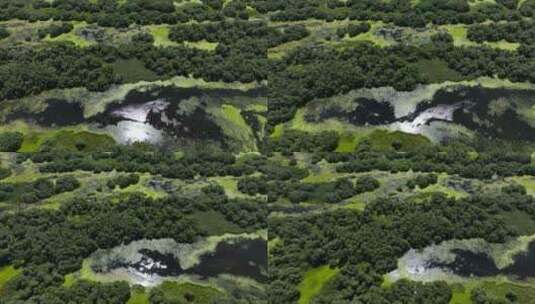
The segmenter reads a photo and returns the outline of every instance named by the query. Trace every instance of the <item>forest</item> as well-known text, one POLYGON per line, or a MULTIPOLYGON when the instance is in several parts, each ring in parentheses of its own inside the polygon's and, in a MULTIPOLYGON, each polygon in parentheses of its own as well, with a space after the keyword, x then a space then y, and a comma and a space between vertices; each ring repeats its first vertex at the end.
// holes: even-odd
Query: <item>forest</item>
POLYGON ((0 0, 0 304, 391 304, 529 304, 534 298, 535 204, 535 0, 0 0))

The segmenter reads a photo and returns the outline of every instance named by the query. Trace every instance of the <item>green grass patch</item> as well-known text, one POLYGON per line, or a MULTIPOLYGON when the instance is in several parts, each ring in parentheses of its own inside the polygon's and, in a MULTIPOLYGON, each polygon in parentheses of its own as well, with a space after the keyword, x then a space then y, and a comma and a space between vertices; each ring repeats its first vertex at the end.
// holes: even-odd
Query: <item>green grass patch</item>
POLYGON ((486 45, 494 48, 512 51, 517 49, 521 45, 518 43, 511 43, 503 40, 496 42, 485 42, 481 44, 468 39, 467 34, 468 30, 466 25, 460 24, 453 25, 447 25, 443 26, 453 38, 455 46, 469 46, 486 45))
POLYGON ((0 269, 0 296, 3 292, 3 288, 5 284, 9 281, 14 278, 22 272, 22 269, 16 269, 12 266, 11 265, 9 266, 5 266, 1 268, 0 269))
POLYGON ((191 48, 195 48, 208 51, 215 51, 215 50, 218 45, 218 43, 215 43, 209 42, 205 40, 201 40, 201 41, 194 42, 190 42, 188 41, 184 42, 184 45, 191 48))
POLYGON ((283 124, 279 124, 274 127, 272 132, 270 136, 270 138, 275 139, 280 139, 283 133, 284 126, 283 124))
POLYGON ((250 152, 256 151, 258 150, 252 129, 246 122, 241 114, 241 109, 229 104, 224 104, 220 107, 215 107, 211 109, 211 113, 215 115, 219 126, 221 126, 225 134, 234 139, 241 145, 241 151, 250 152))
POLYGON ((454 41, 454 45, 457 46, 470 46, 477 45, 477 43, 470 41, 467 37, 467 29, 465 25, 459 24, 452 25, 454 24, 450 25, 445 25, 444 27, 452 37, 454 41))
POLYGON ((193 220, 197 222, 199 227, 201 227, 210 235, 220 235, 226 233, 238 234, 244 232, 244 229, 233 223, 225 219, 224 215, 216 211, 211 210, 209 211, 197 211, 192 214, 193 220))
POLYGON ((7 130, 16 130, 24 135, 23 141, 21 147, 17 152, 38 152, 43 144, 49 144, 55 147, 60 147, 72 150, 78 150, 77 144, 82 147, 81 151, 92 151, 109 149, 115 142, 110 136, 103 134, 99 134, 87 131, 83 125, 59 129, 43 128, 31 125, 25 122, 19 120, 6 125, 0 126, 0 132, 7 130))
POLYGON ((471 289, 466 287, 461 284, 455 284, 451 286, 452 290, 452 297, 450 301, 450 304, 470 304, 472 303, 471 298, 471 289))
POLYGON ((503 40, 499 40, 501 41, 493 42, 484 42, 484 44, 494 48, 511 51, 515 51, 516 50, 520 47, 520 43, 514 43, 503 40))
POLYGON ((353 38, 345 38, 342 40, 347 41, 368 41, 380 47, 386 47, 392 45, 392 43, 384 38, 379 36, 375 34, 377 30, 384 26, 384 23, 379 21, 373 21, 375 22, 371 22, 371 27, 369 31, 365 33, 360 34, 353 38))
POLYGON ((113 63, 113 67, 115 72, 123 78, 124 82, 129 83, 141 81, 154 81, 160 79, 158 75, 144 66, 143 62, 137 59, 129 59, 127 60, 119 60, 113 63))
POLYGON ((311 174, 306 177, 302 180, 302 182, 307 183, 325 183, 330 182, 336 180, 336 179, 344 176, 344 174, 335 172, 327 171, 322 171, 322 172, 315 174, 311 174))
POLYGON ((74 44, 79 47, 88 47, 92 45, 96 44, 96 42, 87 40, 76 34, 77 30, 79 29, 87 26, 87 22, 73 22, 73 29, 71 32, 62 34, 56 37, 52 38, 49 35, 43 39, 44 41, 61 42, 70 42, 74 44))
POLYGON ((393 144, 397 143, 401 145, 400 151, 413 151, 418 150, 425 146, 427 146, 431 144, 429 140, 424 136, 416 134, 411 134, 398 131, 391 132, 386 130, 374 130, 370 135, 365 138, 365 140, 371 147, 374 150, 382 151, 393 150, 393 144))
POLYGON ((241 128, 249 128, 249 127, 243 118, 241 114, 241 110, 239 109, 234 106, 228 104, 224 104, 223 106, 222 104, 222 110, 226 118, 231 121, 237 126, 241 128))
POLYGON ((237 181, 238 180, 234 177, 230 176, 224 176, 220 177, 214 177, 209 179, 213 181, 214 181, 222 187, 224 188, 225 192, 225 193, 229 198, 246 197, 247 195, 242 193, 238 190, 237 181))
POLYGON ((197 285, 190 283, 182 283, 166 281, 159 286, 155 288, 163 292, 164 299, 165 299, 171 303, 183 303, 209 304, 216 303, 217 300, 225 296, 220 292, 214 288, 197 285), (194 300, 188 300, 188 298, 192 299, 194 300))
POLYGON ((453 81, 457 82, 465 79, 462 75, 455 71, 449 68, 446 62, 442 60, 438 59, 432 59, 430 60, 426 59, 422 59, 414 64, 418 71, 422 74, 432 83, 441 83, 447 81, 453 81))
POLYGON ((62 286, 65 287, 71 287, 76 281, 77 280, 75 275, 73 274, 66 274, 64 278, 64 282, 62 286))
POLYGON ((359 141, 359 138, 351 134, 344 134, 340 136, 340 137, 337 148, 336 147, 336 152, 351 152, 355 151, 359 141))
POLYGON ((507 281, 486 281, 481 284, 482 289, 483 287, 487 293, 487 294, 504 300, 506 294, 509 292, 513 292, 518 298, 517 303, 532 303, 535 298, 535 289, 534 285, 515 283, 507 281))
POLYGON ((445 185, 449 176, 445 173, 441 173, 443 174, 439 174, 437 183, 428 186, 423 189, 421 189, 418 185, 416 189, 420 193, 427 194, 438 193, 436 192, 446 194, 446 196, 458 199, 468 197, 469 195, 468 193, 451 188, 445 185))
POLYGON ((132 289, 131 287, 131 296, 130 298, 126 304, 149 304, 149 295, 144 288, 137 287, 133 287, 132 289))
POLYGON ((363 201, 357 198, 354 197, 347 200, 346 199, 347 205, 346 203, 343 207, 347 209, 362 211, 365 209, 366 205, 363 201))
POLYGON ((115 145, 115 141, 109 136, 104 134, 97 134, 85 131, 78 132, 69 130, 61 130, 56 133, 53 137, 47 140, 45 144, 50 145, 54 147, 61 147, 65 149, 72 150, 77 150, 89 152, 90 151, 97 151, 108 150, 115 145))
POLYGON ((484 4, 496 4, 495 0, 468 0, 468 4, 471 6, 476 6, 484 4))
POLYGON ((168 26, 164 25, 152 25, 148 27, 150 32, 154 39, 153 45, 156 46, 162 47, 169 46, 175 46, 179 44, 175 42, 174 42, 169 39, 169 34, 170 30, 168 26))
POLYGON ((516 210, 515 211, 501 212, 500 215, 504 218, 504 222, 513 228, 521 235, 531 235, 535 233, 535 220, 528 214, 522 211, 516 210))
POLYGON ((526 189, 527 194, 528 194, 535 197, 535 177, 531 176, 516 176, 511 178, 511 180, 525 187, 526 189))
POLYGON ((298 289, 300 293, 299 304, 309 304, 316 295, 320 293, 323 286, 337 274, 338 274, 339 270, 330 268, 331 267, 327 265, 325 265, 320 267, 312 269, 305 273, 303 281, 298 285, 298 289))
POLYGON ((138 183, 129 186, 123 189, 114 190, 125 193, 136 192, 145 194, 145 195, 154 199, 163 198, 169 195, 165 191, 156 189, 148 185, 149 181, 154 177, 149 174, 142 174, 138 183))
POLYGON ((518 298, 515 303, 533 303, 533 299, 535 299, 535 288, 532 281, 526 283, 522 282, 513 282, 503 278, 498 277, 494 279, 480 280, 472 280, 464 284, 458 283, 451 285, 452 291, 452 297, 449 304, 472 304, 471 295, 471 291, 476 288, 483 288, 488 296, 502 300, 504 300, 507 293, 510 292, 514 293, 518 298))
POLYGON ((97 275, 92 269, 91 266, 91 261, 89 258, 82 261, 82 268, 77 273, 73 274, 77 279, 82 279, 86 280, 95 281, 97 282, 100 281, 97 275))

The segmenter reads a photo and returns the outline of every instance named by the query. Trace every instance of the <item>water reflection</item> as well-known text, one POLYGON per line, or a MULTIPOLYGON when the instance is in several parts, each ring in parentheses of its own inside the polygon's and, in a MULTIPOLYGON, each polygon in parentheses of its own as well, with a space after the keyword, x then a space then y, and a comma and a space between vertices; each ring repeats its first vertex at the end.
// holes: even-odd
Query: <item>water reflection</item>
MULTIPOLYGON (((153 286, 169 279, 178 279, 184 276, 193 277, 200 280, 207 280, 223 274, 249 278, 261 283, 267 283, 267 242, 261 238, 237 238, 219 241, 212 249, 194 249, 198 245, 179 244, 170 239, 139 241, 107 251, 100 251, 93 255, 91 268, 97 275, 105 280, 124 280, 145 286, 153 286)), ((208 242, 208 247, 213 246, 208 242)))

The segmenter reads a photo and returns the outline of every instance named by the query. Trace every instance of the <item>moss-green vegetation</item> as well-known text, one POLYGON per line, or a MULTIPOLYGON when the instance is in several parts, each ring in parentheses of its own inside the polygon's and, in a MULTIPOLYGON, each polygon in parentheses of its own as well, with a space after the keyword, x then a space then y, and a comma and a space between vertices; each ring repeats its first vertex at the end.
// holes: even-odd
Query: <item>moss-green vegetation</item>
POLYGON ((214 51, 218 45, 218 43, 209 42, 205 40, 200 40, 202 41, 194 42, 190 42, 186 41, 184 44, 189 47, 210 51, 214 51))
POLYGON ((345 134, 341 136, 339 140, 338 147, 336 148, 336 152, 353 152, 358 145, 358 142, 359 138, 351 134, 345 134))
POLYGON ((320 293, 324 285, 336 275, 340 271, 337 269, 332 269, 329 265, 325 265, 320 267, 312 269, 306 272, 303 281, 298 285, 298 289, 300 293, 299 304, 310 304, 312 300, 316 295, 320 293))
POLYGON ((199 224, 210 235, 219 235, 225 233, 239 234, 245 231, 237 225, 233 223, 226 220, 223 214, 219 212, 211 210, 212 211, 199 211, 195 212, 192 216, 193 220, 199 224))
POLYGON ((224 133, 230 137, 238 141, 243 146, 238 150, 246 152, 256 151, 258 148, 256 144, 252 129, 246 122, 241 114, 241 109, 235 106, 228 104, 224 104, 220 107, 214 108, 210 111, 216 115, 216 119, 218 123, 222 128, 224 133))
POLYGON ((170 28, 166 25, 152 25, 148 27, 150 32, 153 36, 154 40, 154 45, 157 46, 163 46, 161 47, 169 46, 173 46, 177 45, 177 43, 170 40, 169 38, 169 34, 170 28))
POLYGON ((169 301, 177 301, 192 302, 200 304, 210 304, 214 301, 221 298, 222 294, 217 290, 213 288, 193 284, 189 283, 180 283, 176 282, 166 281, 156 288, 161 294, 162 299, 169 301))
POLYGON ((466 287, 461 284, 454 284, 452 287, 452 297, 450 301, 450 304, 470 304, 472 303, 471 298, 471 289, 466 287))
POLYGON ((535 177, 531 176, 515 176, 517 177, 512 177, 511 180, 525 187, 526 191, 529 195, 535 196, 535 177))
POLYGON ((378 35, 376 33, 377 30, 384 26, 384 22, 371 22, 371 28, 368 32, 360 34, 353 38, 344 38, 344 41, 367 41, 372 43, 380 47, 384 47, 392 45, 393 43, 378 35))
POLYGON ((445 81, 459 81, 464 80, 464 77, 456 71, 455 71, 448 67, 447 63, 445 61, 438 59, 420 59, 415 65, 418 70, 427 78, 429 82, 434 83, 441 83, 445 81))
POLYGON ((116 143, 110 136, 87 131, 87 127, 82 125, 74 127, 59 128, 57 129, 34 126, 22 121, 16 121, 5 125, 0 125, 0 133, 4 130, 16 130, 23 134, 23 142, 18 152, 37 152, 47 145, 53 147, 66 149, 76 151, 85 151, 87 152, 101 150, 107 150, 116 143))
POLYGON ((517 297, 517 303, 532 303, 533 299, 535 299, 535 287, 529 284, 516 283, 508 281, 494 281, 490 280, 482 283, 482 288, 486 291, 488 295, 496 297, 502 299, 504 299, 507 293, 510 292, 514 293, 517 297))
POLYGON ((391 132, 384 130, 375 130, 365 138, 366 142, 375 150, 393 150, 397 146, 399 150, 408 151, 415 151, 425 146, 429 146, 430 142, 427 138, 421 135, 410 134, 398 131, 391 132))
POLYGON ((496 1, 494 0, 468 0, 468 4, 471 6, 476 6, 484 4, 496 4, 496 1))
POLYGON ((503 278, 498 278, 494 279, 472 280, 462 284, 460 283, 452 284, 452 298, 449 304, 470 304, 474 303, 471 298, 472 289, 479 288, 484 290, 488 296, 498 299, 504 299, 508 293, 514 293, 517 297, 516 303, 532 303, 532 301, 535 297, 535 287, 533 287, 532 282, 513 282, 503 278))
POLYGON ((516 211, 502 212, 501 214, 504 218, 505 222, 521 235, 530 235, 535 233, 535 221, 530 215, 520 211, 514 210, 516 211))
MULTIPOLYGON (((50 138, 45 141, 44 144, 56 147, 60 147, 65 149, 83 151, 89 152, 90 151, 105 151, 110 149, 115 143, 115 142, 110 136, 102 134, 97 134, 85 131, 78 132, 69 130, 62 130, 57 132, 50 138)), ((33 152, 32 150, 28 149, 27 152, 33 152)))
POLYGON ((123 81, 129 83, 141 81, 154 81, 159 79, 160 77, 150 70, 145 68, 144 64, 140 60, 134 59, 129 59, 127 60, 120 60, 113 63, 113 67, 116 73, 122 77, 123 81))
POLYGON ((68 33, 62 34, 56 37, 52 38, 48 36, 44 39, 45 41, 62 42, 70 42, 74 44, 79 47, 88 47, 95 44, 95 42, 87 40, 78 35, 78 31, 83 28, 87 26, 87 22, 75 22, 74 21, 73 26, 74 27, 72 31, 68 33))
POLYGON ((131 296, 127 304, 149 304, 149 296, 148 291, 143 288, 137 287, 133 287, 131 290, 131 296))
POLYGON ((9 281, 18 275, 22 272, 22 269, 16 269, 11 265, 7 266, 5 266, 1 268, 0 269, 0 295, 2 294, 3 286, 9 281))
MULTIPOLYGON (((454 40, 454 45, 459 46, 475 46, 479 45, 479 43, 469 40, 467 36, 467 29, 466 25, 459 24, 455 25, 446 25, 442 27, 451 35, 454 40)), ((484 42, 484 44, 494 48, 506 50, 515 50, 521 45, 518 43, 513 43, 502 40, 497 42, 484 42)))

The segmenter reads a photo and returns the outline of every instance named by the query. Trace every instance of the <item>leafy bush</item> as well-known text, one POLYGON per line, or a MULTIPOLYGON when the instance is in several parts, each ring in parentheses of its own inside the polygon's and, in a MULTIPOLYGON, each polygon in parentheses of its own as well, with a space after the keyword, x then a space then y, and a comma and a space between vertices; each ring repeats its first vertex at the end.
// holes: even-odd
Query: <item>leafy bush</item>
POLYGON ((20 149, 21 146, 23 141, 23 134, 19 132, 6 132, 4 133, 0 133, 0 152, 15 152, 20 149))

